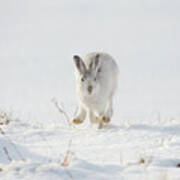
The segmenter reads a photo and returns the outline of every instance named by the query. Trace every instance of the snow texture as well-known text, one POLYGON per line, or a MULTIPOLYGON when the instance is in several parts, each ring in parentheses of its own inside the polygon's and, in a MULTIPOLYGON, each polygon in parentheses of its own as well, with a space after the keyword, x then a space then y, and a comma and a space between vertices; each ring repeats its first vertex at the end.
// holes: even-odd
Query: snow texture
POLYGON ((16 0, 0 1, 0 112, 0 180, 7 180, 43 180, 58 179, 67 180, 71 179, 76 180, 110 180, 180 180, 180 156, 180 58, 180 2, 176 0, 171 1, 165 0, 151 0, 146 1, 136 0, 103 1, 89 0, 85 1, 81 0, 74 1, 56 0, 26 0, 22 1, 16 0), (102 51, 111 54, 115 59, 120 69, 119 86, 114 100, 114 115, 111 123, 101 130, 91 126, 88 119, 83 125, 70 126, 63 114, 59 112, 52 99, 56 99, 71 121, 77 107, 77 101, 75 90, 74 66, 72 56, 76 54, 83 56, 92 51, 102 51))

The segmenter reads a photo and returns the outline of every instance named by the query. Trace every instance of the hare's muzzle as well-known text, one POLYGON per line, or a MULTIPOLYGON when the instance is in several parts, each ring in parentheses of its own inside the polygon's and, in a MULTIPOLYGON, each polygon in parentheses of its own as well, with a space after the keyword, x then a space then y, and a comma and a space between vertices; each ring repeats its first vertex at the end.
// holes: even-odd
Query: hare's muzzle
POLYGON ((89 94, 91 94, 91 93, 93 89, 92 85, 89 85, 87 89, 88 89, 89 94))

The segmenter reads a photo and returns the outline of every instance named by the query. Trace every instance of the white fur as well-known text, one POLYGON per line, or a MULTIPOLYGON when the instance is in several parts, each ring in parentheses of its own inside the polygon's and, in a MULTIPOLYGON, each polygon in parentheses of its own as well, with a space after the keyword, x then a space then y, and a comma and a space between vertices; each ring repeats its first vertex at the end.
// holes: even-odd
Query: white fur
POLYGON ((90 111, 89 116, 92 123, 97 122, 99 123, 99 128, 101 128, 104 122, 103 117, 106 120, 110 120, 112 116, 113 110, 112 105, 113 97, 117 87, 118 75, 118 66, 114 60, 109 54, 105 53, 101 53, 95 52, 97 53, 89 53, 86 57, 82 59, 78 56, 80 59, 79 63, 76 67, 75 76, 76 74, 76 89, 80 107, 80 112, 74 120, 74 123, 80 123, 84 121, 86 117, 87 111, 90 111), (88 88, 90 86, 92 87, 92 91, 88 92, 88 88), (97 59, 97 61, 94 60, 97 59), (82 80, 83 77, 83 82, 82 80))

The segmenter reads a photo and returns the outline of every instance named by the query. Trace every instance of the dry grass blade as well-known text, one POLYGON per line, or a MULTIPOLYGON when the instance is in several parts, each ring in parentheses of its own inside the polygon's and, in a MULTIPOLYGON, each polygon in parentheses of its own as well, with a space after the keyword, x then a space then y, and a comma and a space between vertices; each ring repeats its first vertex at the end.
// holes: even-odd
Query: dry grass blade
POLYGON ((1 134, 6 138, 4 139, 8 139, 7 140, 11 145, 11 147, 12 145, 14 149, 20 158, 21 160, 26 161, 24 157, 23 157, 21 153, 18 149, 17 147, 13 142, 6 134, 0 127, 0 134, 1 134))
POLYGON ((68 125, 72 127, 72 125, 70 121, 70 119, 66 112, 61 108, 63 107, 60 107, 56 99, 52 99, 52 103, 53 102, 55 106, 61 114, 63 114, 68 124, 68 125))
POLYGON ((8 125, 10 123, 10 119, 11 113, 8 113, 2 110, 0 110, 0 125, 8 125))
POLYGON ((67 166, 65 167, 69 166, 68 158, 69 157, 65 156, 64 160, 61 164, 61 166, 67 166))
POLYGON ((5 133, 0 127, 0 134, 5 135, 5 133))
POLYGON ((12 161, 12 158, 10 156, 8 151, 6 147, 3 147, 4 152, 7 157, 8 160, 11 161, 12 161))
POLYGON ((65 167, 69 166, 70 162, 70 150, 72 142, 72 140, 70 140, 69 143, 67 151, 63 161, 61 164, 61 166, 67 166, 65 167))

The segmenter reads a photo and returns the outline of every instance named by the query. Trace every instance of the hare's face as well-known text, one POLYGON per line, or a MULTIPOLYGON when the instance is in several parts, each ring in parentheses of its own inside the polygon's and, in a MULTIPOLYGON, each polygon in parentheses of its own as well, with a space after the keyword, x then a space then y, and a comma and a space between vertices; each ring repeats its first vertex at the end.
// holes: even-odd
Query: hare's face
POLYGON ((85 96, 93 96, 93 95, 98 93, 100 89, 99 78, 98 80, 99 68, 99 55, 96 55, 96 56, 92 61, 89 66, 90 67, 86 67, 86 66, 82 59, 78 56, 74 56, 74 60, 76 67, 78 71, 78 81, 77 83, 79 91, 85 96))
POLYGON ((97 78, 93 72, 88 72, 89 71, 85 72, 86 73, 80 75, 78 80, 79 82, 78 81, 79 87, 79 89, 84 95, 89 96, 94 96, 92 95, 97 94, 100 88, 100 83, 99 85, 98 80, 97 78))

